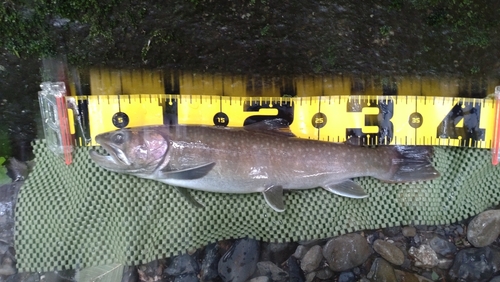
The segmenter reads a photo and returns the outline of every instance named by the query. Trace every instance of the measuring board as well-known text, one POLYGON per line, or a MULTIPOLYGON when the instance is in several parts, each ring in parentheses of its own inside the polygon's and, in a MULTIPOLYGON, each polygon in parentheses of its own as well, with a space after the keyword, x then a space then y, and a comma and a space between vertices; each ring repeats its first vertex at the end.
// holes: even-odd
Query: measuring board
MULTIPOLYGON (((265 119, 282 118, 289 122, 291 131, 298 137, 334 142, 343 142, 352 137, 356 137, 365 145, 434 145, 491 148, 493 143, 495 110, 495 101, 491 99, 409 96, 346 96, 288 97, 238 97, 195 95, 139 94, 137 95, 107 95, 66 97, 66 99, 75 99, 78 104, 85 104, 88 111, 88 128, 93 141, 98 134, 120 128, 147 125, 170 124, 191 124, 239 127, 265 119)), ((84 145, 80 138, 75 144, 84 145)), ((92 141, 90 145, 98 145, 92 141)), ((76 131, 72 128, 72 135, 76 131)))

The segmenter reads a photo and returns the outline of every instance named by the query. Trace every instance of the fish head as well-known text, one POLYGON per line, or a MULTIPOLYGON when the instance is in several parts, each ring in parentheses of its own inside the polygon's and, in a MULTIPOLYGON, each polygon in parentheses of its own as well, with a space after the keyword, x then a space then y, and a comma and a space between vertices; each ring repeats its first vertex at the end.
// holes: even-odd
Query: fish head
POLYGON ((106 150, 107 154, 102 154, 94 150, 90 150, 90 156, 93 161, 100 166, 108 170, 116 172, 134 174, 152 174, 157 170, 162 168, 169 162, 168 152, 170 143, 167 137, 154 127, 142 127, 140 128, 126 128, 100 134, 95 137, 95 141, 101 145, 106 150))

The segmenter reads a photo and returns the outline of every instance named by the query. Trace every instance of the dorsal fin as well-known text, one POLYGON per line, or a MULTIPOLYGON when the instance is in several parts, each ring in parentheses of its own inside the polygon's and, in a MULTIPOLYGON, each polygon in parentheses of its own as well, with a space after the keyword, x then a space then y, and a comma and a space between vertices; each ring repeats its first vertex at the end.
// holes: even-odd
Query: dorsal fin
POLYGON ((271 119, 264 120, 248 125, 244 126, 244 130, 252 131, 269 134, 290 137, 297 137, 290 131, 289 124, 285 119, 279 118, 271 119))

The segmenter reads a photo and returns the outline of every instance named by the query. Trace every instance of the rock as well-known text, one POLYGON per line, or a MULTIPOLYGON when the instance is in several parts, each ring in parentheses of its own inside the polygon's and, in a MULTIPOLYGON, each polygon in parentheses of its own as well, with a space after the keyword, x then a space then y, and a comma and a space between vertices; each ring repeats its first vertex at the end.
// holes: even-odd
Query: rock
POLYGON ((0 276, 9 276, 15 274, 17 271, 15 267, 15 263, 11 257, 7 254, 5 255, 4 255, 2 259, 2 263, 0 266, 0 276))
POLYGON ((438 254, 445 256, 453 255, 457 250, 456 246, 452 243, 440 237, 436 236, 431 239, 429 243, 430 247, 438 254))
POLYGON ((328 280, 333 276, 334 272, 328 267, 323 267, 325 268, 322 268, 317 271, 316 272, 316 277, 319 279, 324 280, 328 280))
POLYGON ((338 272, 344 271, 360 265, 371 255, 372 251, 364 237, 356 233, 352 233, 333 238, 334 239, 329 240, 323 248, 323 255, 327 261, 331 269, 338 272))
POLYGON ((306 273, 312 272, 318 268, 322 259, 323 259, 322 251, 321 246, 318 245, 311 247, 304 256, 301 261, 301 269, 306 273))
POLYGON ((197 274, 193 273, 188 273, 190 274, 185 274, 178 276, 174 279, 174 282, 199 282, 199 277, 198 279, 197 274))
POLYGON ((268 261, 264 261, 262 262, 258 262, 257 265, 257 270, 256 275, 259 276, 265 276, 270 277, 273 282, 283 281, 287 281, 288 279, 288 273, 274 264, 273 262, 268 261))
POLYGON ((164 273, 170 276, 177 276, 190 274, 194 273, 198 273, 200 270, 199 266, 196 260, 191 256, 187 254, 185 254, 174 257, 169 266, 165 269, 164 273))
POLYGON ((392 237, 396 236, 401 233, 402 228, 399 226, 393 226, 395 227, 390 227, 383 229, 383 233, 388 237, 392 237))
POLYGON ((125 266, 123 270, 122 282, 132 282, 139 281, 139 276, 138 272, 137 267, 133 266, 125 266))
POLYGON ((338 282, 354 282, 356 281, 356 277, 354 273, 352 272, 343 272, 339 275, 338 282))
POLYGON ((311 247, 307 247, 303 245, 299 245, 296 249, 293 255, 293 257, 294 257, 300 260, 302 259, 309 249, 311 247))
POLYGON ((444 258, 446 259, 439 259, 438 264, 438 268, 446 270, 450 268, 452 266, 453 262, 453 260, 448 258, 444 258))
POLYGON ((223 281, 242 282, 246 281, 256 270, 259 256, 259 243, 255 240, 246 238, 237 240, 234 243, 222 257, 219 262, 218 267, 218 272, 223 281))
POLYGON ((297 261, 292 255, 287 261, 289 280, 291 282, 304 282, 305 278, 304 274, 297 261))
POLYGON ((500 232, 500 210, 490 210, 481 213, 472 220, 471 221, 468 226, 467 235, 468 240, 473 246, 478 247, 482 247, 486 246, 490 244, 499 236, 500 232))
POLYGON ((205 252, 202 261, 201 265, 200 280, 202 282, 214 280, 218 275, 218 263, 220 259, 219 248, 217 244, 210 244, 205 248, 205 252))
POLYGON ((500 252, 489 247, 483 247, 481 248, 472 248, 460 250, 457 254, 452 267, 449 272, 450 277, 454 280, 464 281, 462 282, 475 281, 480 282, 485 281, 489 281, 500 268, 500 252))
POLYGON ((306 277, 305 281, 308 282, 312 282, 316 276, 316 273, 314 272, 312 272, 305 275, 305 279, 306 277))
POLYGON ((407 226, 403 228, 402 231, 403 236, 408 237, 412 237, 416 236, 416 228, 412 226, 407 226))
POLYGON ((489 281, 491 282, 500 282, 500 276, 496 276, 489 281))
POLYGON ((264 276, 260 276, 253 278, 247 281, 248 282, 271 282, 272 280, 268 278, 270 277, 264 276))
POLYGON ((410 273, 403 271, 395 269, 394 271, 396 279, 395 281, 414 282, 419 282, 419 279, 412 273, 410 273))
POLYGON ((409 250, 409 255, 414 258, 414 260, 415 266, 423 268, 431 268, 437 266, 438 262, 438 258, 436 253, 435 252, 429 245, 423 244, 418 249, 412 246, 409 250))
POLYGON ((261 254, 260 261, 271 261, 278 265, 282 265, 296 250, 298 244, 294 243, 264 243, 261 249, 261 254))
MULTIPOLYGON (((40 282, 40 274, 36 272, 25 272, 23 273, 18 273, 14 275, 10 276, 6 279, 0 281, 11 282, 20 282, 18 281, 27 282, 40 282)), ((59 281, 61 280, 57 280, 55 281, 59 281)), ((70 281, 72 280, 67 280, 70 281)))
POLYGON ((397 281, 393 267, 386 261, 382 258, 376 258, 373 263, 371 268, 370 271, 367 276, 370 280, 370 281, 377 282, 388 282, 397 281))
POLYGON ((398 266, 403 264, 404 262, 405 257, 403 252, 398 247, 391 243, 379 239, 375 241, 373 245, 373 249, 378 253, 386 260, 391 263, 398 266))

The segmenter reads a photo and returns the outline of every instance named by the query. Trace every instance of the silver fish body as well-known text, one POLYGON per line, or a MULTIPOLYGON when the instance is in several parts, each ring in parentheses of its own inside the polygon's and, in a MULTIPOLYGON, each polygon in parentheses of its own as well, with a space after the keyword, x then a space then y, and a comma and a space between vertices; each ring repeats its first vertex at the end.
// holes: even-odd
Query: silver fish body
POLYGON ((370 176, 389 182, 400 182, 431 179, 440 175, 429 162, 431 151, 426 147, 405 147, 383 146, 371 148, 291 137, 280 121, 268 121, 261 124, 240 128, 179 125, 171 126, 151 126, 123 129, 98 135, 95 140, 104 147, 110 155, 103 155, 91 150, 91 158, 99 165, 109 170, 155 180, 175 186, 212 192, 229 193, 262 193, 268 204, 277 211, 284 211, 284 206, 282 197, 283 189, 307 189, 320 187, 339 195, 355 198, 363 198, 367 196, 361 187, 350 179, 361 176, 370 176))

